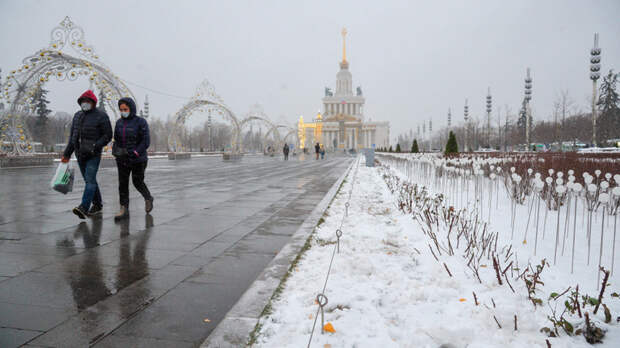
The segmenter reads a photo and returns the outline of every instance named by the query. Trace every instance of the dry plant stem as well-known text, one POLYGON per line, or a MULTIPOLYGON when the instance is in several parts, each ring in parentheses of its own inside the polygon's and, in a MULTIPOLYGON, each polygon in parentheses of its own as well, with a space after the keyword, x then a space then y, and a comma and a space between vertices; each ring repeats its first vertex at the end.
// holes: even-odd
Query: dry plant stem
POLYGON ((582 315, 580 306, 578 300, 579 302, 579 287, 577 284, 576 289, 576 293, 574 303, 575 301, 574 305, 576 306, 578 312, 579 318, 582 318, 582 315))
POLYGON ((510 283, 508 279, 508 276, 504 275, 507 285, 509 286, 513 293, 515 293, 515 291, 511 284, 510 283))
POLYGON ((560 298, 562 296, 566 294, 571 288, 570 285, 565 291, 561 293, 557 296, 555 298, 556 300, 560 298))
POLYGON ((593 313, 596 314, 601 303, 606 286, 610 273, 610 271, 606 270, 602 267, 601 266, 600 271, 604 272, 603 284, 602 285, 601 290, 598 297, 598 301, 594 309, 593 313))
POLYGON ((508 269, 512 266, 513 262, 512 260, 509 265, 508 263, 508 267, 507 265, 506 268, 502 271, 502 275, 506 276, 505 275, 508 269))
POLYGON ((439 261, 437 257, 433 251, 433 250, 430 244, 428 245, 430 250, 432 254, 436 260, 437 261, 439 261))
POLYGON ((472 292, 474 297, 475 303, 475 304, 477 307, 479 303, 478 302, 477 297, 475 293, 476 292, 472 292))
POLYGON ((514 318, 514 330, 516 331, 518 330, 517 323, 517 316, 515 313, 514 318))
POLYGON ((496 273, 496 275, 499 285, 502 285, 502 282, 500 272, 499 265, 495 256, 493 256, 493 266, 496 273))
POLYGON ((450 277, 452 277, 452 275, 445 262, 443 264, 446 270, 450 277))
POLYGON ((551 348, 552 347, 551 344, 548 339, 545 340, 547 347, 547 348, 551 348))
POLYGON ((495 320, 500 330, 502 327, 497 318, 493 315, 493 317, 495 320))

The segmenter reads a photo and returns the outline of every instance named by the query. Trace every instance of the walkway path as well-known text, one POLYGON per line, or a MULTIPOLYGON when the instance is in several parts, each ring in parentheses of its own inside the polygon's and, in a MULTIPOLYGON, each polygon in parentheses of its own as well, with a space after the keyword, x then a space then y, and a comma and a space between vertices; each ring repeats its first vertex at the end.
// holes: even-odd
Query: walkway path
POLYGON ((102 168, 98 177, 106 204, 104 218, 79 224, 69 209, 78 204, 83 181, 78 179, 74 192, 66 196, 50 191, 48 184, 55 168, 0 169, 0 347, 29 346, 61 347, 94 345, 98 347, 194 347, 200 345, 221 319, 286 242, 351 162, 349 157, 332 157, 323 161, 293 159, 289 162, 262 156, 248 156, 237 162, 223 162, 220 157, 197 158, 187 161, 150 160, 146 182, 156 198, 153 215, 144 215, 142 200, 132 187, 131 220, 116 225, 111 217, 118 208, 116 168, 102 168))

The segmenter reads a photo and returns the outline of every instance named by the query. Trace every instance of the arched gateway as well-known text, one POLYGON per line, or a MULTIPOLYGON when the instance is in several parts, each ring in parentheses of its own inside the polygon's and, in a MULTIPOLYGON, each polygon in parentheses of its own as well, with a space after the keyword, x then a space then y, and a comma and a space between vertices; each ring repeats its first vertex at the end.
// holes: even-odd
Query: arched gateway
POLYGON ((183 145, 181 141, 181 134, 184 130, 186 121, 197 111, 203 112, 207 110, 214 111, 222 116, 231 123, 232 130, 231 145, 231 150, 234 154, 238 152, 238 139, 240 131, 240 123, 238 119, 218 94, 216 94, 214 87, 205 79, 199 86, 192 98, 177 111, 174 117, 174 129, 170 132, 168 140, 169 150, 175 152, 179 152, 183 151, 183 145))
POLYGON ((93 47, 85 41, 83 29, 72 22, 68 16, 63 21, 51 31, 50 45, 23 59, 22 66, 14 70, 10 71, 1 87, 0 101, 4 100, 8 103, 8 107, 0 112, 0 152, 19 155, 32 152, 31 138, 23 120, 26 115, 31 114, 34 108, 32 98, 35 92, 51 79, 72 81, 76 80, 81 76, 89 78, 92 86, 105 93, 107 99, 103 101, 118 118, 116 100, 126 96, 135 98, 127 86, 106 66, 101 62, 93 47))

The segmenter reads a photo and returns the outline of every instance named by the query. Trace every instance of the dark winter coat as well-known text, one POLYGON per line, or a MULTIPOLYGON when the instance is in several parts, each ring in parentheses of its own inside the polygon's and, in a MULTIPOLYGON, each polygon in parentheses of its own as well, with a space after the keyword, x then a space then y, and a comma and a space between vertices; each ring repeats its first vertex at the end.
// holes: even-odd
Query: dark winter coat
POLYGON ((287 144, 285 144, 283 148, 283 152, 284 154, 288 154, 289 152, 289 148, 287 144))
POLYGON ((116 146, 127 149, 129 163, 141 163, 148 160, 147 150, 150 145, 150 139, 148 123, 144 118, 137 116, 135 101, 131 98, 127 97, 119 100, 119 104, 127 104, 130 109, 130 115, 126 118, 121 118, 116 121, 114 133, 114 146, 116 146))
POLYGON ((317 143, 315 146, 315 153, 319 153, 320 151, 320 145, 317 143))
MULTIPOLYGON (((88 111, 79 111, 74 115, 73 119, 68 143, 62 156, 69 159, 75 150, 77 159, 87 159, 94 156, 101 156, 102 148, 108 144, 112 138, 112 130, 110 121, 108 115, 103 111, 95 107, 88 111)), ((97 99, 93 92, 88 90, 78 98, 78 105, 85 99, 89 99, 96 105, 97 99)))

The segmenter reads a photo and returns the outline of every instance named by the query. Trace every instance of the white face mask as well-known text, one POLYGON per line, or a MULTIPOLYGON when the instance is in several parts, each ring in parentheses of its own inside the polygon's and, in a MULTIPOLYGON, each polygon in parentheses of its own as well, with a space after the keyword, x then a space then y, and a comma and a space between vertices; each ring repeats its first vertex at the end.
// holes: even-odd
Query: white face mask
POLYGON ((92 107, 91 103, 87 102, 84 102, 80 104, 81 108, 83 111, 87 111, 91 110, 92 107))
POLYGON ((122 118, 128 118, 130 114, 130 112, 120 112, 122 118))

